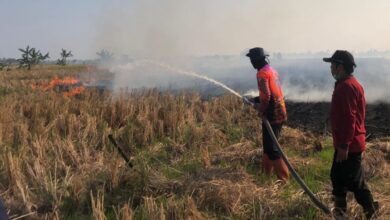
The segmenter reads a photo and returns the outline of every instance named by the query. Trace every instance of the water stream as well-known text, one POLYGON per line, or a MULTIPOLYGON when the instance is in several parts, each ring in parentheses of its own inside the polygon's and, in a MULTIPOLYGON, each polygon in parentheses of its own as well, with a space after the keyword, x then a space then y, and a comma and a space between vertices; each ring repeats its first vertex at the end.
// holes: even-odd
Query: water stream
POLYGON ((187 71, 180 69, 177 68, 164 63, 159 62, 150 60, 141 60, 143 61, 138 61, 141 65, 141 63, 146 64, 150 64, 162 67, 166 69, 179 74, 184 75, 195 77, 206 80, 212 83, 225 89, 231 93, 235 95, 240 98, 242 98, 242 95, 230 88, 224 84, 216 80, 203 75, 201 75, 195 72, 187 71))

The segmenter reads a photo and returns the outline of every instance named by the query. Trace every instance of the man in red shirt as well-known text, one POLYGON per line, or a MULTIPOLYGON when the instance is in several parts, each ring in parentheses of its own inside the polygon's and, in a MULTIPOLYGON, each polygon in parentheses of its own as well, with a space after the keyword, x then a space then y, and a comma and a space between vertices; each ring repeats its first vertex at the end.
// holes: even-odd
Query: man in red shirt
MULTIPOLYGON (((266 58, 268 55, 264 52, 263 48, 256 47, 249 50, 248 56, 254 68, 257 69, 257 80, 259 92, 259 104, 255 105, 259 113, 259 117, 266 117, 269 121, 276 137, 278 138, 283 124, 287 119, 287 113, 282 91, 280 85, 278 73, 269 65, 266 58)), ((270 174, 274 170, 278 178, 284 182, 287 182, 289 177, 289 172, 285 162, 281 159, 281 155, 271 137, 263 122, 262 128, 263 138, 263 168, 266 174, 270 174)))
POLYGON ((323 61, 331 63, 331 72, 333 77, 336 81, 332 97, 330 117, 331 117, 331 124, 333 140, 335 151, 331 172, 331 179, 333 187, 332 192, 335 204, 335 215, 343 215, 346 211, 347 207, 346 198, 347 191, 352 191, 358 203, 363 207, 366 216, 369 220, 378 209, 378 204, 374 201, 371 193, 365 181, 362 166, 362 157, 366 147, 365 138, 366 133, 364 124, 365 116, 365 109, 366 105, 363 87, 361 85, 352 74, 356 65, 352 54, 344 50, 338 50, 329 58, 324 58, 323 61))

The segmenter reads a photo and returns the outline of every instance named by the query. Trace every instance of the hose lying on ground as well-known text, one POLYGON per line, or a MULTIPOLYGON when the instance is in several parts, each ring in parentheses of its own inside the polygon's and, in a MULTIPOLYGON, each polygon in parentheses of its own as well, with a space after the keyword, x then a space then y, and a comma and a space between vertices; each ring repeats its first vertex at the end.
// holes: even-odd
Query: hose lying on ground
POLYGON ((329 215, 331 214, 331 213, 328 207, 320 201, 306 185, 304 182, 292 166, 285 155, 281 148, 268 120, 264 118, 263 121, 273 141, 277 147, 281 155, 283 160, 286 164, 289 170, 294 178, 310 198, 315 205, 319 208, 325 213, 329 215))
POLYGON ((122 147, 117 144, 117 143, 111 134, 109 135, 108 136, 108 137, 112 144, 113 144, 120 154, 125 161, 127 165, 131 168, 133 167, 133 165, 130 160, 123 151, 122 147))

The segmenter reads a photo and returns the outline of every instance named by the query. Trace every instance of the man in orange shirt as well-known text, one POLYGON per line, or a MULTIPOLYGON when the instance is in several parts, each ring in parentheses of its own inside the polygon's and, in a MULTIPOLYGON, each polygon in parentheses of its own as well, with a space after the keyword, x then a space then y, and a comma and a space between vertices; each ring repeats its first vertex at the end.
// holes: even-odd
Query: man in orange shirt
MULTIPOLYGON (((287 113, 282 91, 280 85, 278 73, 270 66, 267 57, 268 55, 265 53, 263 48, 256 47, 249 50, 248 56, 253 66, 257 71, 257 80, 259 92, 259 104, 255 105, 261 118, 265 117, 270 123, 275 136, 278 138, 280 134, 283 123, 287 120, 287 113)), ((287 182, 289 177, 289 172, 285 162, 281 159, 281 155, 266 128, 265 123, 262 124, 263 142, 263 155, 262 159, 263 163, 263 168, 266 174, 270 174, 273 169, 278 178, 284 182, 287 182)))

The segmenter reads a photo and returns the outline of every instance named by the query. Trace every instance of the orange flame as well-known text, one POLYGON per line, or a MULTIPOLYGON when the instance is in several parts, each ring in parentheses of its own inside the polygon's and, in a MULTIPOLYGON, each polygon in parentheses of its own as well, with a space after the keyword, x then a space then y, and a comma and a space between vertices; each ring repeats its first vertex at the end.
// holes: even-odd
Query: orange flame
POLYGON ((79 94, 83 93, 85 91, 85 87, 84 86, 80 86, 80 87, 75 88, 68 92, 64 92, 64 94, 63 92, 64 96, 68 97, 72 97, 79 94))
POLYGON ((72 97, 85 91, 85 87, 83 86, 81 81, 70 77, 65 77, 67 78, 61 79, 56 78, 52 80, 47 84, 44 84, 40 86, 36 84, 31 85, 31 87, 34 91, 37 87, 40 87, 42 91, 55 90, 58 92, 64 93, 62 94, 67 97, 72 97))

